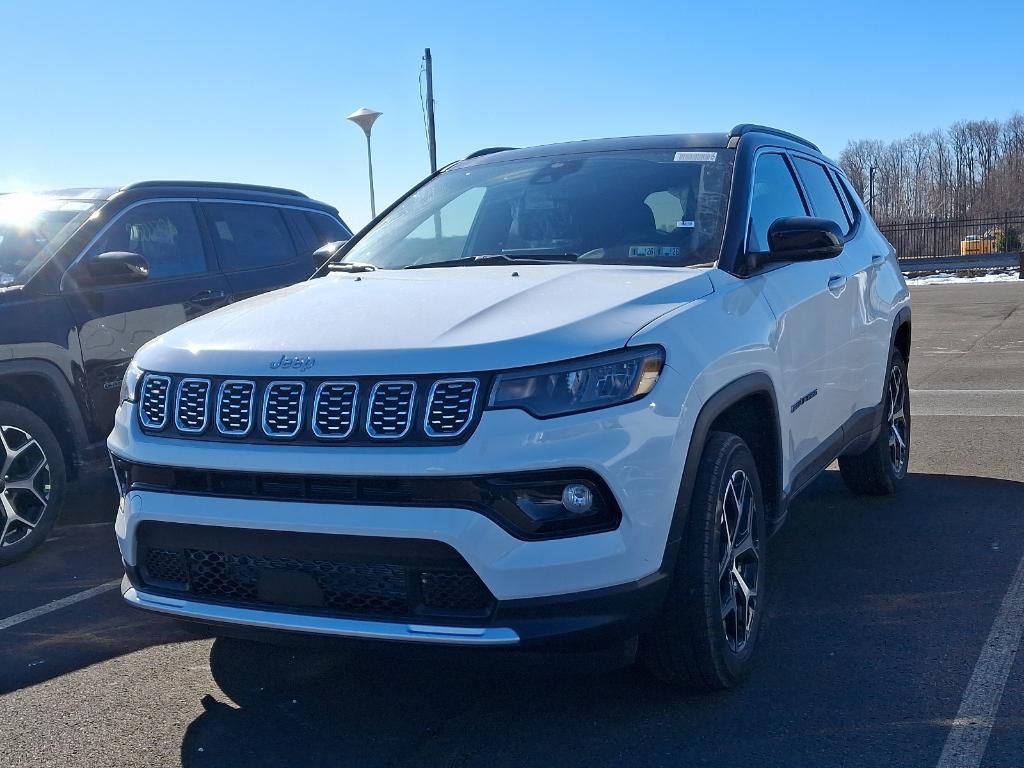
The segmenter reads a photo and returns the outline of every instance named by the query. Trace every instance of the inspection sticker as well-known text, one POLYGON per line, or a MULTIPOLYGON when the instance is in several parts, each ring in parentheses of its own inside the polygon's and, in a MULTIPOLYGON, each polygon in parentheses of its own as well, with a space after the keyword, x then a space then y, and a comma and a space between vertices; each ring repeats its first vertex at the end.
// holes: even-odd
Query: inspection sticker
POLYGON ((717 158, 717 152, 695 151, 682 151, 674 153, 674 161, 679 162, 715 162, 717 158))
POLYGON ((628 250, 628 258, 677 258, 680 254, 680 248, 668 246, 630 246, 628 250))

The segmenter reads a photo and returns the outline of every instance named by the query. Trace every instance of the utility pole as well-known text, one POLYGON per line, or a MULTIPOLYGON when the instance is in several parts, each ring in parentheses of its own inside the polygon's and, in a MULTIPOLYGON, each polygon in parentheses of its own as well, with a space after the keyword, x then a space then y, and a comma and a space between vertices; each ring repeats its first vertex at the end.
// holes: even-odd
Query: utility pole
POLYGON ((432 67, 432 59, 430 49, 426 47, 424 57, 425 64, 426 92, 427 138, 431 173, 435 173, 437 169, 436 143, 433 90, 432 67))
POLYGON ((874 218, 874 183, 876 167, 874 166, 870 166, 869 171, 869 212, 873 220, 874 218))

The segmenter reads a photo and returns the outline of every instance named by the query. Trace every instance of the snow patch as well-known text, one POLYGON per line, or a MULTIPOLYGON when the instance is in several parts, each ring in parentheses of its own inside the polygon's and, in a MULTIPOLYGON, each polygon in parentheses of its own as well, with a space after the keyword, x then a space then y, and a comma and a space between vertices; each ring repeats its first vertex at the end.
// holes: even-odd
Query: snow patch
POLYGON ((1016 269, 1008 272, 1003 271, 971 276, 954 273, 946 272, 909 278, 906 281, 908 285, 923 285, 946 284, 1005 282, 1019 280, 1019 273, 1016 269))

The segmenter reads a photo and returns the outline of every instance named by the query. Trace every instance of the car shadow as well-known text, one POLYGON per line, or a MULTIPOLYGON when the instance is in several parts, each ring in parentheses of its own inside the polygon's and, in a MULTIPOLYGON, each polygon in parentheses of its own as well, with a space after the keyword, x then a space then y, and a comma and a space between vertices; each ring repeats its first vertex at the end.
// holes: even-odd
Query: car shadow
POLYGON ((183 733, 182 765, 453 766, 728 764, 746 762, 755 754, 764 765, 837 764, 856 754, 858 765, 934 764, 978 651, 1024 547, 1024 483, 979 478, 915 474, 895 497, 855 498, 844 490, 837 472, 828 471, 797 500, 786 527, 772 540, 772 600, 767 610, 760 662, 751 679, 739 690, 708 695, 680 692, 655 682, 636 668, 615 668, 622 655, 571 656, 351 643, 328 649, 259 644, 221 637, 211 645, 210 668, 221 693, 203 696, 203 711, 183 733))

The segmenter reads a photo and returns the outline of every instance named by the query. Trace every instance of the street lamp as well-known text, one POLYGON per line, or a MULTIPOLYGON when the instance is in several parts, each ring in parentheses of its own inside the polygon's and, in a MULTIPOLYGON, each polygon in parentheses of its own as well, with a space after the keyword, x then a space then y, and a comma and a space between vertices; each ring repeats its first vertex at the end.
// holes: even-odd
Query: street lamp
POLYGON ((371 219, 376 217, 375 208, 372 161, 370 138, 372 125, 382 113, 377 111, 365 108, 360 108, 347 117, 348 120, 358 125, 365 132, 367 143, 367 149, 369 176, 370 205, 371 211, 371 219))

